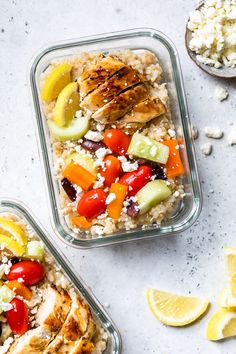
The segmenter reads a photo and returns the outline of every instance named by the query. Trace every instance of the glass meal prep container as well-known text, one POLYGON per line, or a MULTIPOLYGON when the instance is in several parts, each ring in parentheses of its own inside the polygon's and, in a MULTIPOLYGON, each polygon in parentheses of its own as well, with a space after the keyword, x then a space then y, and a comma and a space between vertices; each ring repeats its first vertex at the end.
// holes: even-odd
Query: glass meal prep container
POLYGON ((11 215, 15 216, 24 223, 29 226, 37 236, 43 243, 45 248, 56 264, 61 270, 69 282, 82 298, 88 304, 96 324, 103 328, 107 337, 107 346, 103 354, 117 354, 121 353, 121 338, 119 333, 114 324, 104 310, 102 306, 95 297, 91 291, 77 275, 75 271, 64 255, 60 252, 56 248, 45 231, 32 215, 28 209, 20 203, 15 201, 2 199, 0 202, 0 216, 6 218, 11 215))
POLYGON ((180 65, 177 52, 171 41, 162 33, 153 29, 143 28, 113 33, 109 33, 56 44, 43 50, 33 61, 30 72, 30 82, 33 100, 40 150, 43 163, 50 203, 53 225, 56 233, 68 244, 80 248, 89 248, 117 243, 175 234, 185 230, 195 222, 201 210, 202 198, 191 131, 180 65), (126 49, 137 52, 147 50, 151 52, 158 58, 158 62, 162 68, 162 81, 166 83, 170 101, 171 118, 175 126, 176 132, 176 139, 181 142, 180 154, 184 167, 185 172, 181 182, 184 187, 185 196, 169 219, 158 225, 153 225, 144 229, 140 227, 130 230, 121 231, 101 237, 85 238, 78 235, 69 227, 60 209, 59 196, 59 187, 53 169, 53 157, 48 126, 43 111, 39 84, 41 75, 47 68, 52 60, 68 57, 84 52, 101 52, 106 53, 126 49))

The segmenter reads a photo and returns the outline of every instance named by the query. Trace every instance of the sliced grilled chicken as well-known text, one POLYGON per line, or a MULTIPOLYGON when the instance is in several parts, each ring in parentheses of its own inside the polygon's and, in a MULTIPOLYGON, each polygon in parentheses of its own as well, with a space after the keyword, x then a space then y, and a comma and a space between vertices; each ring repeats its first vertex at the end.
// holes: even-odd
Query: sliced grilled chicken
POLYGON ((105 104, 109 102, 123 91, 133 86, 141 81, 141 78, 135 70, 128 66, 125 66, 111 77, 105 82, 92 92, 86 96, 81 105, 83 107, 87 107, 90 111, 94 112, 105 105, 105 104))
POLYGON ((138 84, 138 85, 124 92, 117 96, 111 101, 95 112, 92 116, 95 120, 107 124, 113 122, 121 118, 128 112, 138 103, 146 99, 148 95, 148 91, 145 84, 138 84))
POLYGON ((43 327, 40 326, 36 328, 31 330, 30 330, 18 339, 15 342, 10 349, 11 350, 7 353, 10 354, 42 354, 44 349, 45 349, 51 340, 53 335, 50 331, 43 327))
POLYGON ((122 120, 118 120, 115 125, 116 125, 117 128, 120 129, 129 134, 133 134, 139 130, 140 129, 144 127, 144 123, 131 122, 129 123, 126 122, 121 119, 122 120))
POLYGON ((102 84, 114 74, 125 66, 125 64, 121 61, 110 56, 109 56, 99 61, 92 67, 84 72, 79 80, 80 92, 82 98, 102 84))
POLYGON ((36 322, 40 325, 48 328, 52 332, 58 332, 65 320, 69 312, 71 305, 71 299, 67 292, 59 293, 56 288, 52 286, 48 286, 44 294, 44 302, 40 307, 37 314, 36 318, 36 322))
POLYGON ((74 351, 77 347, 80 348, 82 338, 88 340, 92 337, 95 331, 95 325, 89 308, 81 299, 78 295, 73 297, 71 309, 68 315, 66 320, 57 336, 49 345, 43 354, 66 353, 78 353, 74 351))
POLYGON ((39 327, 28 331, 18 339, 16 341, 11 348, 9 353, 14 354, 42 354, 43 351, 54 338, 60 329, 66 318, 69 312, 71 304, 71 299, 67 292, 59 293, 54 286, 48 286, 44 294, 44 301, 39 308, 36 318, 37 324, 39 324, 39 327))
POLYGON ((120 122, 129 123, 146 123, 155 118, 165 113, 166 113, 166 107, 158 97, 151 97, 139 103, 133 107, 132 111, 127 114, 122 118, 120 122))

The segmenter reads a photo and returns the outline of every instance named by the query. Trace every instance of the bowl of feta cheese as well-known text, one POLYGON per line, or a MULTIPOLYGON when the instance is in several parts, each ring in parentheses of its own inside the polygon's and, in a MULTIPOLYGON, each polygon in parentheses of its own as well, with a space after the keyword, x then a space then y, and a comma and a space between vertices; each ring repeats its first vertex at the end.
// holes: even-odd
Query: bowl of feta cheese
POLYGON ((236 78, 236 0, 207 0, 201 2, 195 10, 191 12, 189 18, 186 29, 186 34, 185 38, 186 42, 186 47, 191 59, 202 69, 208 73, 215 76, 225 78, 236 78))

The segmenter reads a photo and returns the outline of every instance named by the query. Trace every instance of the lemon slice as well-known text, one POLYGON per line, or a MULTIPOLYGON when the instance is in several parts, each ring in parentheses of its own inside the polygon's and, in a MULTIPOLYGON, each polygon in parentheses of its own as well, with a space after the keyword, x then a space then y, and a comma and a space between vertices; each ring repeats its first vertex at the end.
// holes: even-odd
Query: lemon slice
POLYGON ((21 227, 11 220, 3 217, 0 217, 0 232, 8 236, 11 236, 17 241, 21 244, 23 245, 27 244, 27 237, 23 230, 22 231, 21 227))
POLYGON ((6 236, 7 235, 0 234, 0 240, 1 250, 5 249, 10 251, 14 255, 19 257, 23 255, 25 251, 25 247, 21 245, 21 244, 10 237, 6 236))
POLYGON ((215 341, 223 339, 229 337, 236 336, 236 312, 231 310, 232 309, 220 309, 211 317, 207 325, 206 333, 206 337, 208 340, 215 341))
POLYGON ((229 247, 225 247, 224 250, 225 256, 226 268, 228 275, 230 278, 236 276, 236 248, 229 247))
POLYGON ((62 127, 67 125, 71 122, 74 117, 80 106, 80 97, 78 91, 78 84, 74 82, 73 83, 69 83, 60 93, 56 102, 55 110, 54 115, 54 122, 55 122, 57 126, 62 127))
POLYGON ((149 288, 147 292, 147 298, 149 306, 155 317, 163 323, 167 325, 174 326, 178 327, 187 325, 197 320, 207 309, 209 305, 208 301, 200 299, 196 297, 182 296, 154 289, 149 288))
POLYGON ((71 82, 71 72, 72 66, 69 64, 60 64, 52 71, 46 79, 42 89, 42 99, 45 101, 51 101, 56 99, 63 88, 71 82))

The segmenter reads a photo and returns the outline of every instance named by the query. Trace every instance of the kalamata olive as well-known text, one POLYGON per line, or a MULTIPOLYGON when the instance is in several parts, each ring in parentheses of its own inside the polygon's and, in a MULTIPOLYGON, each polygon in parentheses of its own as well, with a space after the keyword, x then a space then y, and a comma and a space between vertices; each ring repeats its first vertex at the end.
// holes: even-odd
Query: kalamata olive
POLYGON ((10 260, 12 265, 16 264, 20 262, 20 259, 17 257, 12 257, 14 258, 10 258, 12 259, 10 260))
POLYGON ((61 182, 61 184, 64 190, 68 196, 71 201, 75 201, 76 199, 76 191, 74 187, 70 181, 66 178, 63 178, 61 182))
POLYGON ((152 163, 151 166, 153 175, 155 175, 155 179, 157 179, 166 180, 167 178, 164 171, 164 168, 159 166, 158 164, 154 163, 152 163))
POLYGON ((128 216, 132 217, 136 217, 139 213, 139 208, 137 203, 135 202, 131 202, 131 203, 127 208, 127 212, 128 216))
POLYGON ((82 147, 87 150, 91 152, 95 152, 99 149, 102 148, 106 148, 105 144, 101 141, 100 142, 96 142, 86 139, 85 138, 81 144, 82 147))

